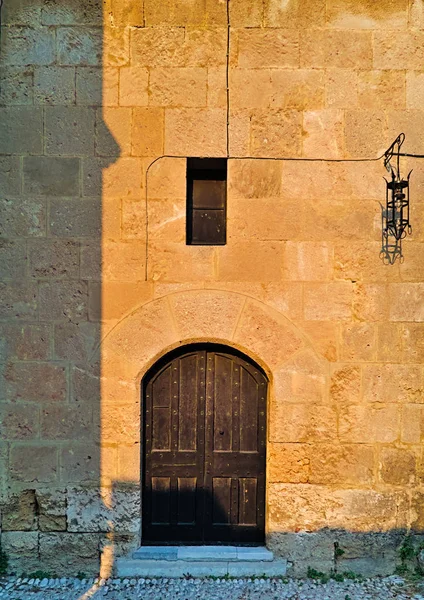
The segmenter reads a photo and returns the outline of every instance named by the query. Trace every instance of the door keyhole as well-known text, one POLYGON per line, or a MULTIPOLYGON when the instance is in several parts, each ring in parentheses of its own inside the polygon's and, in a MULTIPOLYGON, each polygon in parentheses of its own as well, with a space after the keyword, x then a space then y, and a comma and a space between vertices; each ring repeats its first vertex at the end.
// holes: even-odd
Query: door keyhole
POLYGON ((220 431, 219 433, 220 435, 224 435, 225 432, 224 431, 220 431))

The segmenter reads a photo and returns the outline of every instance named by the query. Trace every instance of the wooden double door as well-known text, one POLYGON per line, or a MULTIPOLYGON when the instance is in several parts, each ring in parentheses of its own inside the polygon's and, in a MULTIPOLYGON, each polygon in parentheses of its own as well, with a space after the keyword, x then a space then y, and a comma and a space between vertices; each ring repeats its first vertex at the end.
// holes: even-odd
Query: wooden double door
POLYGON ((267 378, 259 368, 244 357, 225 347, 197 345, 167 356, 146 375, 143 386, 144 402, 143 500, 142 505, 143 543, 264 543, 265 513, 266 421, 267 378))

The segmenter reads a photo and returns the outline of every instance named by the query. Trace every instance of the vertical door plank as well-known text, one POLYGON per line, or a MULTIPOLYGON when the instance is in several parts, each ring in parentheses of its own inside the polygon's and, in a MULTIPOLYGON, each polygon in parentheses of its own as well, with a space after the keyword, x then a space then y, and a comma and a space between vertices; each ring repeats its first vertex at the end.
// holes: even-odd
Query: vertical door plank
POLYGON ((258 448, 258 385, 250 373, 243 367, 241 368, 240 401, 240 451, 245 452, 256 452, 258 448))

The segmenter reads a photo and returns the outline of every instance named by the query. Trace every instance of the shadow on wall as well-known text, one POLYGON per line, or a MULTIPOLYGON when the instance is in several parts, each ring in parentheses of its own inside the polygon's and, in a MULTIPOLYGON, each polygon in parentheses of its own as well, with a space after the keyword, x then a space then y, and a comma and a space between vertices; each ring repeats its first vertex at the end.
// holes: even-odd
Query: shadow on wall
MULTIPOLYGON (((103 9, 101 0, 62 2, 58 0, 7 0, 2 8, 0 108, 0 418, 1 425, 0 474, 2 521, 1 547, 8 554, 10 571, 31 572, 41 567, 51 572, 99 572, 99 548, 104 547, 108 528, 104 504, 93 501, 99 497, 101 452, 100 443, 100 391, 99 364, 89 362, 100 340, 101 318, 103 172, 119 159, 121 152, 104 120, 103 9), (91 506, 87 522, 75 514, 78 501, 91 506)), ((114 106, 118 104, 117 69, 110 69, 117 85, 112 85, 107 102, 114 106)), ((120 197, 108 197, 119 215, 120 197)), ((119 225, 107 234, 119 242, 119 225)))

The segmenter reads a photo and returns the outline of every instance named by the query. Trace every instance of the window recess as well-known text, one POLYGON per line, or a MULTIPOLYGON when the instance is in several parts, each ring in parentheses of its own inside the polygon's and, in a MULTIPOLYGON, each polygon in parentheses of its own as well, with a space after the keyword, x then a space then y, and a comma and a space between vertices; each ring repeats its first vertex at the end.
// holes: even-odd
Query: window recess
POLYGON ((226 203, 227 160, 219 158, 187 158, 187 241, 187 245, 226 245, 226 203))

